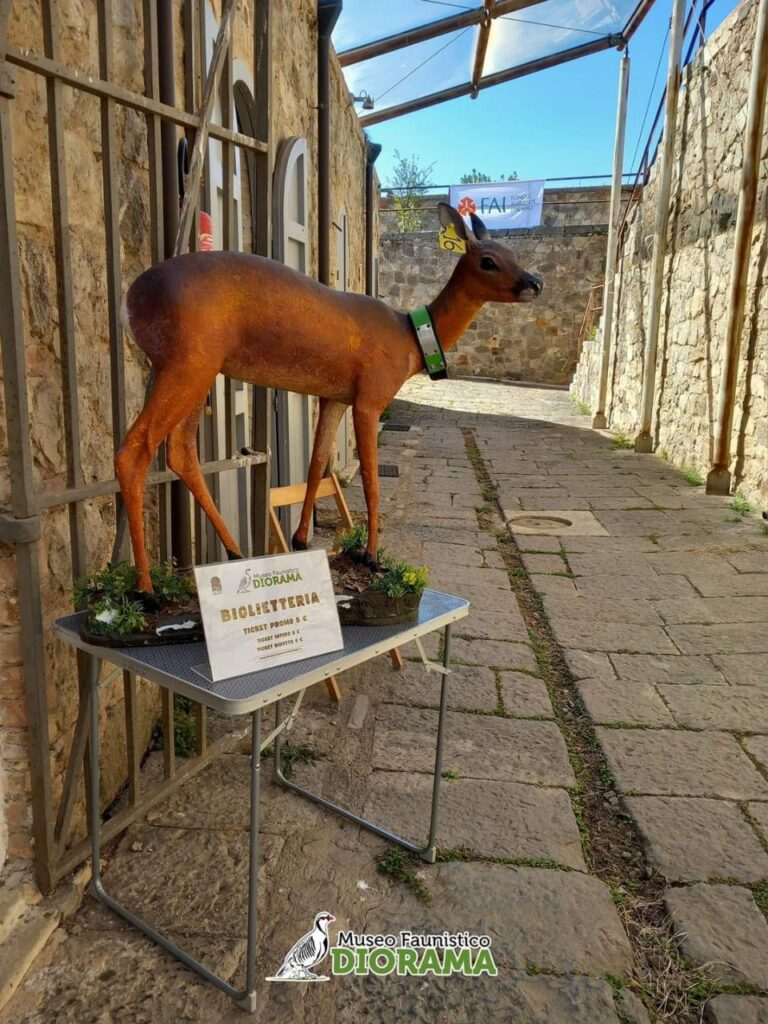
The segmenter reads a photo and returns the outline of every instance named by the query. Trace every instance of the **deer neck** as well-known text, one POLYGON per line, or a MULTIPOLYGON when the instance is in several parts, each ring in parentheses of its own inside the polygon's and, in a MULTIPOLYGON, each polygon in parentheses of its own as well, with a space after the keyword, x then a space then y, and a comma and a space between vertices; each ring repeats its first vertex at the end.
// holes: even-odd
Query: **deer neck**
POLYGON ((449 280, 434 301, 427 306, 441 344, 444 350, 454 347, 466 330, 485 301, 474 297, 468 292, 461 262, 459 262, 449 280))

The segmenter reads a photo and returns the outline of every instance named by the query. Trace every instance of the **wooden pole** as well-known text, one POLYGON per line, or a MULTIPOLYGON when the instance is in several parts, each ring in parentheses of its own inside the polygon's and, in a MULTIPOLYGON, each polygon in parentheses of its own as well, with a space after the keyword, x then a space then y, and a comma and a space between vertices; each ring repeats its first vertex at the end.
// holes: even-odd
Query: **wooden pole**
POLYGON ((748 101, 747 116, 729 295, 724 358, 719 395, 713 466, 706 480, 706 492, 712 494, 729 494, 731 485, 730 460, 730 446, 735 406, 736 391, 754 222, 755 218, 768 76, 768 0, 760 0, 748 101))
POLYGON ((630 59, 626 50, 620 63, 617 110, 613 163, 604 291, 603 296, 601 358, 597 402, 592 424, 593 429, 604 429, 608 426, 605 412, 610 358, 619 226, 623 177, 623 169, 627 107, 630 69, 630 59))
POLYGON ((681 69, 680 65, 684 31, 685 0, 673 0, 663 137, 660 157, 659 192, 657 197, 650 293, 646 335, 643 383, 640 412, 640 430, 635 439, 634 452, 648 453, 653 450, 652 428, 663 282, 664 267, 667 248, 667 234, 681 69))

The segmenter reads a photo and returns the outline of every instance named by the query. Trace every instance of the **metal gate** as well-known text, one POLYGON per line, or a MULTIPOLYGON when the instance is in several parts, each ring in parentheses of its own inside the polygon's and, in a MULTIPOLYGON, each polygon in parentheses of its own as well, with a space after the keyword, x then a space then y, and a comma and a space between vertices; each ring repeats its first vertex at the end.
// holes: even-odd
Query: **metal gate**
MULTIPOLYGON (((107 286, 112 447, 116 450, 127 430, 125 345, 119 315, 124 286, 121 259, 117 110, 124 107, 144 117, 147 147, 152 262, 197 245, 201 187, 212 138, 221 146, 222 234, 224 248, 236 247, 233 184, 236 146, 248 175, 253 252, 270 256, 271 166, 269 142, 271 51, 269 0, 249 2, 253 40, 254 103, 241 82, 234 86, 232 33, 236 2, 223 0, 219 32, 208 68, 201 66, 204 0, 182 0, 185 97, 183 104, 174 97, 174 17, 179 5, 162 0, 142 0, 144 93, 124 88, 114 77, 115 0, 93 0, 98 39, 98 76, 63 63, 57 0, 40 0, 42 53, 12 46, 6 41, 13 0, 0 0, 0 320, 11 490, 9 514, 0 516, 0 541, 14 545, 17 572, 23 669, 28 716, 36 877, 44 893, 87 856, 87 840, 71 836, 81 776, 87 762, 88 701, 83 660, 78 663, 79 707, 59 800, 54 801, 45 643, 52 636, 41 598, 41 530, 45 516, 66 508, 72 579, 98 567, 90 563, 86 518, 89 502, 114 495, 118 553, 125 550, 118 485, 114 478, 95 481, 83 465, 77 352, 88 340, 76 322, 70 237, 64 102, 70 95, 89 94, 98 102, 102 181, 93 206, 104 210, 104 264, 107 286), (11 128, 16 75, 34 75, 45 85, 51 194, 51 234, 55 258, 61 403, 66 464, 66 486, 52 486, 35 472, 30 424, 28 338, 24 325, 11 128), (186 135, 191 159, 183 206, 179 211, 176 146, 186 135), (219 99, 220 124, 211 120, 215 99, 219 99)), ((228 472, 240 491, 237 506, 250 512, 248 554, 266 551, 269 447, 268 394, 262 389, 249 389, 252 432, 248 449, 237 436, 235 384, 228 380, 212 399, 199 440, 204 474, 211 478, 216 497, 219 475, 228 472)), ((205 709, 197 708, 197 756, 178 766, 174 754, 173 694, 161 691, 165 779, 151 791, 142 793, 136 711, 137 683, 132 674, 122 673, 129 805, 104 825, 104 839, 117 835, 127 824, 212 757, 219 745, 207 743, 205 709)), ((194 521, 188 496, 165 465, 162 453, 147 480, 157 496, 159 555, 188 565, 194 549, 197 561, 215 561, 221 554, 199 514, 194 521)), ((205 174, 204 202, 209 202, 210 174, 205 174)))

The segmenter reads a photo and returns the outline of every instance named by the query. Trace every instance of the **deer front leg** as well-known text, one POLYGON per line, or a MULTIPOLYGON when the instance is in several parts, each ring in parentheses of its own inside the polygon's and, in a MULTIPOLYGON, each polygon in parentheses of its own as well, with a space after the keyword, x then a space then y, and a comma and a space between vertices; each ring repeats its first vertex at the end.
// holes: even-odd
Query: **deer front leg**
POLYGON ((310 522, 318 488, 323 476, 340 421, 347 407, 342 403, 320 398, 320 411, 314 439, 312 455, 308 475, 306 491, 299 524, 292 538, 292 550, 306 550, 310 522))
POLYGON ((368 516, 368 533, 367 556, 370 563, 378 564, 378 525, 379 503, 378 454, 378 443, 377 428, 381 410, 367 403, 353 405, 353 417, 358 455, 360 461, 362 481, 368 516))

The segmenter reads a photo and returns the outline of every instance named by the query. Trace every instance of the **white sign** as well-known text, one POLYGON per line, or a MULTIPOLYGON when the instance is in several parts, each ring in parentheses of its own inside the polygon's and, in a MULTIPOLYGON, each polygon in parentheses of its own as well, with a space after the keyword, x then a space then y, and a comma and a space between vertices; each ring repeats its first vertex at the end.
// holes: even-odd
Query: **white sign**
POLYGON ((456 185, 450 187, 450 203, 465 219, 469 225, 469 215, 475 213, 491 229, 531 228, 540 225, 544 187, 544 180, 517 181, 456 185))
POLYGON ((327 556, 323 550, 253 558, 194 568, 212 678, 216 681, 341 649, 343 642, 327 556))

